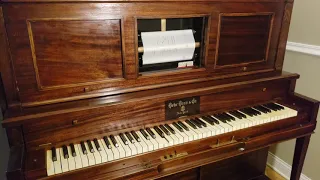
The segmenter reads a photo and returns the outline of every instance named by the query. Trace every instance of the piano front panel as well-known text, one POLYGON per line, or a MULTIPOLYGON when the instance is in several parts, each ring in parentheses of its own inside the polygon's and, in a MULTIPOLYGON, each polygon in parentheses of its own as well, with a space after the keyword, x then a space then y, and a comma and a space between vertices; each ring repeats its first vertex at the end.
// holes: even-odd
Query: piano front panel
POLYGON ((109 132, 121 131, 132 128, 138 129, 145 126, 168 122, 165 118, 165 101, 186 97, 200 96, 200 114, 225 111, 247 106, 249 104, 253 105, 276 99, 285 97, 291 81, 285 80, 279 80, 270 82, 247 84, 249 85, 236 86, 228 90, 228 86, 220 89, 214 89, 209 91, 204 88, 195 93, 170 94, 170 96, 163 95, 155 99, 152 94, 143 100, 131 101, 127 102, 125 106, 121 104, 116 104, 92 109, 83 113, 78 112, 70 113, 63 113, 42 118, 33 119, 30 123, 25 123, 23 127, 25 135, 26 144, 28 148, 39 148, 39 145, 51 143, 54 144, 75 139, 92 136, 109 132))
POLYGON ((32 20, 27 20, 28 32, 31 46, 33 62, 37 84, 39 90, 56 89, 60 89, 66 87, 79 86, 79 84, 94 83, 101 81, 106 82, 117 79, 123 78, 123 74, 121 40, 121 20, 117 19, 85 20, 87 19, 40 19, 32 20))
POLYGON ((22 106, 26 107, 89 98, 153 88, 156 85, 160 87, 177 84, 185 84, 193 82, 198 82, 203 80, 229 78, 243 75, 274 71, 275 58, 285 4, 282 0, 274 2, 237 3, 225 2, 189 2, 185 6, 178 2, 129 3, 65 3, 38 3, 7 4, 3 7, 6 26, 14 70, 22 106), (137 18, 188 17, 195 17, 204 16, 208 17, 208 27, 206 32, 204 52, 205 52, 203 67, 147 73, 139 73, 137 54, 137 18), (253 20, 253 23, 264 27, 270 25, 270 29, 263 32, 265 37, 271 32, 269 38, 253 38, 258 32, 238 26, 243 22, 234 17, 235 25, 230 27, 238 35, 225 37, 223 29, 219 35, 220 25, 228 24, 224 17, 220 19, 221 14, 233 14, 237 15, 248 14, 253 17, 260 17, 253 20), (243 45, 249 51, 255 51, 254 47, 259 47, 259 54, 255 54, 259 61, 263 57, 268 58, 260 63, 256 63, 252 56, 243 56, 238 54, 232 58, 225 58, 223 54, 232 54, 240 52, 225 48, 232 42, 238 42, 241 33, 242 42, 248 39, 247 45, 243 45), (260 19, 262 12, 266 14, 267 19, 260 19))

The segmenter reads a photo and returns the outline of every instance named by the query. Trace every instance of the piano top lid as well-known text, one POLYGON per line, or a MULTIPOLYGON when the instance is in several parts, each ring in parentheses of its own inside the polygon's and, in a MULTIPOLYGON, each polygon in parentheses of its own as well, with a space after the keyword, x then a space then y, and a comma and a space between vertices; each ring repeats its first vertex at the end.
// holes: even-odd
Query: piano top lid
POLYGON ((157 2, 195 2, 195 3, 200 2, 292 2, 295 0, 156 0, 158 1, 150 0, 0 0, 0 3, 5 2, 9 3, 22 2, 30 3, 37 2, 80 2, 94 2, 113 3, 118 3, 139 2, 148 2, 152 3, 157 2))
POLYGON ((289 73, 284 71, 282 72, 273 72, 260 74, 253 77, 250 75, 233 78, 217 80, 176 86, 166 87, 156 89, 119 94, 102 97, 66 102, 62 103, 38 106, 18 109, 9 109, 5 114, 2 126, 5 127, 13 126, 21 123, 25 120, 36 118, 43 118, 49 116, 75 112, 110 106, 117 104, 122 104, 130 102, 136 102, 144 100, 152 100, 152 99, 168 97, 175 95, 180 95, 184 97, 189 97, 194 96, 199 92, 207 91, 211 93, 214 92, 221 92, 242 86, 258 83, 262 83, 270 81, 288 79, 298 79, 299 75, 295 73, 289 73))

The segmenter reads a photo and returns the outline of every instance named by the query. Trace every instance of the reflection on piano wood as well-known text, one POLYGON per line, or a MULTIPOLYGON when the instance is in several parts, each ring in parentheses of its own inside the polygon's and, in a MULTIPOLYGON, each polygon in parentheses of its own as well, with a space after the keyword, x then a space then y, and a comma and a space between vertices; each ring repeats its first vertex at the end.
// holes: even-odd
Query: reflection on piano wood
MULTIPOLYGON (((58 148, 54 147, 46 151, 47 175, 49 176, 66 172, 82 168, 112 161, 124 158, 128 158, 136 155, 145 153, 168 147, 186 143, 227 133, 231 133, 235 131, 277 121, 288 118, 297 116, 297 111, 287 107, 274 103, 259 105, 253 107, 249 107, 222 113, 198 117, 194 117, 190 119, 173 121, 173 123, 156 125, 150 128, 142 129, 135 131, 128 131, 123 133, 111 135, 93 139, 86 139, 80 142, 73 143, 58 148)), ((164 155, 164 160, 171 158, 164 155)))

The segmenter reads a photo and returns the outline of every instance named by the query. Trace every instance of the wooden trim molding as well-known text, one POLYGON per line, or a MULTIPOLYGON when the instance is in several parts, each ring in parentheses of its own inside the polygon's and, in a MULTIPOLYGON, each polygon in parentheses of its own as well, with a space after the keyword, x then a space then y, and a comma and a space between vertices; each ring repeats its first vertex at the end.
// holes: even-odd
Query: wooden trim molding
POLYGON ((291 42, 287 42, 286 50, 290 51, 297 52, 310 55, 319 56, 320 56, 320 46, 315 45, 311 45, 302 43, 291 42))
MULTIPOLYGON (((290 179, 290 175, 292 167, 291 165, 290 165, 286 162, 272 153, 270 152, 269 151, 268 156, 267 163, 269 167, 275 171, 286 179, 288 180, 290 179)), ((308 177, 304 174, 301 174, 300 179, 301 180, 310 180, 312 179, 308 177)))

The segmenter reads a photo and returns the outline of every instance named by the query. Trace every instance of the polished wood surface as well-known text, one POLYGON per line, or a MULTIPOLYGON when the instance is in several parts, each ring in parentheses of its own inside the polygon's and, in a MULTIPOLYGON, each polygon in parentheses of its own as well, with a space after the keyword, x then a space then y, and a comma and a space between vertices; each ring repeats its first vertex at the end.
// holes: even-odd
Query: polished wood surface
MULTIPOLYGON (((160 87, 172 86, 178 83, 184 84, 212 79, 223 78, 224 76, 233 77, 249 74, 255 74, 268 71, 274 71, 278 43, 285 3, 281 1, 270 3, 266 3, 262 1, 254 3, 245 3, 191 2, 183 6, 179 3, 159 2, 153 3, 68 3, 68 7, 61 3, 52 3, 48 5, 40 3, 36 4, 29 3, 7 4, 3 5, 10 51, 11 49, 13 67, 15 71, 14 77, 4 77, 16 79, 21 106, 25 107, 62 102, 97 97, 124 92, 130 92, 149 89, 156 85, 160 87), (208 16, 208 29, 205 41, 204 67, 152 73, 139 73, 137 54, 138 45, 136 24, 137 18, 166 17, 178 18, 183 17, 193 17, 197 16, 208 16), (260 16, 262 11, 272 15, 272 21, 267 21, 266 25, 270 24, 270 28, 265 31, 267 37, 269 31, 271 36, 262 40, 254 38, 256 31, 247 31, 249 40, 247 46, 247 50, 256 50, 254 44, 267 44, 269 48, 263 47, 267 52, 262 54, 266 60, 259 63, 238 63, 236 58, 229 60, 232 65, 222 68, 216 67, 217 43, 220 38, 219 31, 220 15, 225 14, 233 14, 233 18, 237 19, 245 14, 249 14, 253 17, 260 16), (79 38, 67 43, 57 50, 58 42, 63 43, 71 37, 76 38, 76 34, 81 31, 76 28, 82 24, 84 33, 93 33, 99 24, 106 25, 102 22, 118 22, 114 32, 119 34, 121 28, 120 38, 113 34, 109 34, 112 40, 110 46, 118 51, 110 53, 111 49, 106 51, 104 55, 98 58, 97 53, 107 48, 99 45, 100 50, 95 46, 100 44, 96 41, 92 44, 83 44, 84 40, 89 42, 94 40, 94 36, 77 35, 79 38), (37 33, 32 31, 32 23, 39 24, 44 28, 46 24, 64 24, 63 28, 68 28, 69 34, 65 35, 61 28, 57 26, 49 29, 39 29, 37 33), (86 48, 88 52, 92 52, 90 56, 74 50, 80 48, 86 48), (41 71, 55 72, 50 80, 47 74, 41 71), (107 66, 103 65, 111 59, 118 59, 107 66), (112 68, 112 74, 101 74, 102 70, 110 71, 112 68), (100 63, 96 62, 103 57, 112 57, 108 60, 104 59, 100 63), (88 72, 97 72, 84 76, 82 72, 86 70, 88 72), (65 52, 73 52, 72 55, 62 57, 65 52), (90 57, 90 61, 85 63, 80 61, 90 57), (63 67, 59 67, 59 62, 65 62, 63 67), (112 78, 108 76, 114 76, 119 78, 112 78), (48 88, 54 86, 54 90, 48 88), (120 70, 122 63, 123 71, 120 70), (41 68, 36 70, 40 64, 41 68), (59 49, 64 50, 59 53, 59 49), (79 44, 75 44, 78 40, 79 44)), ((227 44, 231 41, 221 39, 220 45, 227 44)), ((232 21, 225 21, 223 17, 220 22, 224 24, 233 23, 232 21)), ((113 32, 110 30, 103 33, 101 38, 107 37, 106 34, 113 32)), ((263 21, 255 20, 255 24, 263 23, 263 21)), ((242 27, 234 27, 240 32, 242 27)), ((248 22, 246 28, 251 28, 248 22)), ((269 15, 265 16, 269 19, 269 15)))
MULTIPOLYGON (((40 90, 53 89, 60 89, 64 87, 77 86, 82 83, 93 83, 97 81, 106 81, 119 78, 123 78, 122 71, 121 38, 121 28, 120 30, 121 21, 116 19, 88 20, 58 20, 34 19, 27 22, 29 36, 33 58, 33 62, 37 81, 37 85, 40 90), (63 32, 63 36, 59 35, 63 32)), ((83 91, 90 91, 86 89, 83 91)))
POLYGON ((295 85, 299 75, 280 71, 282 67, 293 4, 293 0, 217 0, 197 1, 163 0, 157 1, 143 0, 115 1, 85 0, 40 0, 9 0, 3 0, 0 5, 0 70, 5 100, 2 107, 5 111, 2 126, 6 128, 10 149, 10 160, 7 173, 8 179, 154 179, 258 179, 270 179, 264 175, 268 147, 276 143, 297 138, 293 169, 291 179, 296 180, 300 176, 310 137, 315 128, 319 102, 310 98, 294 93, 295 85), (177 119, 166 119, 165 102, 189 97, 199 97, 199 113, 178 119, 180 120, 227 111, 269 102, 277 102, 298 111, 297 116, 182 144, 173 146, 142 154, 52 176, 47 176, 45 154, 48 149, 71 143, 77 143, 85 139, 100 138, 106 135, 129 131, 177 121, 177 119), (137 23, 139 19, 187 18, 204 16, 202 24, 201 66, 184 69, 172 69, 157 71, 139 72, 139 49, 137 23), (166 160, 160 158, 171 154, 184 154, 179 157, 166 160))

